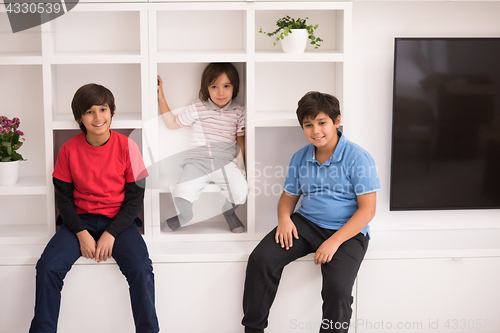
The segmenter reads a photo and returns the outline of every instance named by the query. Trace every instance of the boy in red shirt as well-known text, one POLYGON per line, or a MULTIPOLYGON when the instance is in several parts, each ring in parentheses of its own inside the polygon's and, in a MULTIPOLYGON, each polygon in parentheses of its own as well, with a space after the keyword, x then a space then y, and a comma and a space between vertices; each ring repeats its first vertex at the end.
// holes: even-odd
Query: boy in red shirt
POLYGON ((138 229, 142 222, 138 217, 143 204, 145 179, 148 175, 137 145, 127 137, 109 129, 115 109, 114 95, 105 87, 95 84, 83 85, 75 94, 72 103, 73 114, 83 132, 64 143, 58 154, 53 176, 57 206, 60 213, 57 222, 61 227, 49 242, 37 264, 35 313, 29 333, 56 332, 59 313, 63 280, 75 261, 81 256, 101 262, 112 256, 128 281, 133 314, 137 333, 158 333, 159 329, 155 307, 154 278, 152 264, 144 241, 138 229))

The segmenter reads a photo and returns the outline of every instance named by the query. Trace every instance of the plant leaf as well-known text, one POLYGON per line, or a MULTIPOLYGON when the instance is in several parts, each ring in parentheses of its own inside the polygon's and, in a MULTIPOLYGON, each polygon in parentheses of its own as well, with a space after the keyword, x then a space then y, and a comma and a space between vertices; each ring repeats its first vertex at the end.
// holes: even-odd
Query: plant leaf
POLYGON ((21 154, 20 154, 16 152, 14 152, 12 156, 12 160, 14 161, 19 160, 24 160, 21 154))

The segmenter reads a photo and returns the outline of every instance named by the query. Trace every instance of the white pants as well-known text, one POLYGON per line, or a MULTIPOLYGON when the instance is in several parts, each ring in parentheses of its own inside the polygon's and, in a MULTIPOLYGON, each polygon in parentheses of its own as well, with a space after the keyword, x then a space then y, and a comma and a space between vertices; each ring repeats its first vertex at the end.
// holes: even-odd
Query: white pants
POLYGON ((204 158, 198 158, 196 159, 189 159, 184 162, 183 171, 177 183, 173 189, 173 196, 182 198, 192 203, 198 199, 202 191, 208 184, 213 182, 220 187, 222 193, 227 200, 236 206, 245 203, 249 189, 246 180, 241 171, 234 162, 228 160, 204 158))

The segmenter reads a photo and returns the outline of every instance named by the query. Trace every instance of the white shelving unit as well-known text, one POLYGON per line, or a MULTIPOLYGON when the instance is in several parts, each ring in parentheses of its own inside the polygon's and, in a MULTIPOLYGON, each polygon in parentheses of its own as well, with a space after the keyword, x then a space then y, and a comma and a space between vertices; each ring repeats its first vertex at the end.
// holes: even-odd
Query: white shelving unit
MULTIPOLYGON (((169 106, 174 109, 188 104, 197 98, 201 73, 208 62, 232 62, 240 73, 240 92, 236 101, 245 106, 247 111, 246 147, 247 179, 250 185, 250 193, 246 204, 238 209, 237 214, 247 226, 247 232, 243 234, 231 234, 217 208, 224 203, 217 189, 209 186, 194 205, 195 218, 207 220, 170 233, 160 233, 159 222, 176 214, 168 185, 173 185, 182 170, 177 166, 182 160, 179 154, 188 147, 190 132, 186 130, 169 131, 164 125, 156 108, 151 107, 151 127, 144 132, 151 134, 149 141, 155 162, 160 164, 156 177, 152 177, 153 183, 159 184, 152 189, 152 228, 154 241, 201 241, 258 240, 276 224, 275 207, 267 207, 269 202, 277 203, 281 191, 276 191, 277 186, 284 180, 272 177, 275 191, 266 195, 257 180, 258 165, 268 164, 273 168, 286 169, 291 154, 280 156, 283 149, 276 154, 265 154, 277 146, 297 142, 290 150, 295 151, 306 144, 296 119, 295 112, 297 102, 304 93, 310 90, 326 91, 339 97, 344 108, 349 105, 348 88, 352 3, 345 2, 233 2, 216 5, 208 2, 198 3, 151 3, 149 14, 149 41, 150 85, 155 86, 158 73, 164 82, 164 89, 169 106), (277 19, 286 15, 309 18, 309 22, 319 23, 317 34, 325 40, 321 48, 316 50, 309 46, 303 55, 283 54, 280 45, 273 47, 273 40, 258 32, 260 27, 271 31, 277 19), (277 130, 284 136, 274 138, 267 143, 257 144, 259 139, 256 133, 271 133, 277 130), (174 27, 188 23, 191 28, 179 35, 174 27), (208 16, 212 24, 205 25, 208 16), (255 217, 259 215, 266 217, 262 220, 255 217)), ((151 106, 157 103, 156 92, 151 88, 149 97, 151 106)))
POLYGON ((26 141, 21 152, 28 161, 22 162, 19 182, 14 186, 0 187, 1 206, 4 211, 13 206, 15 213, 8 214, 0 220, 0 244, 45 244, 55 231, 55 202, 51 176, 57 152, 61 144, 70 137, 80 132, 71 112, 70 104, 74 93, 81 85, 94 81, 111 88, 117 100, 117 109, 112 128, 126 130, 140 129, 148 109, 147 100, 141 94, 146 93, 147 75, 147 8, 145 4, 80 4, 71 12, 41 26, 14 34, 10 33, 9 21, 3 5, 0 11, 0 28, 3 32, 0 38, 0 98, 4 105, 2 115, 20 118, 26 141), (63 142, 58 142, 58 138, 64 138, 63 142))
MULTIPOLYGON (((115 94, 117 110, 111 127, 133 137, 141 146, 144 159, 150 170, 144 208, 144 237, 150 243, 162 243, 166 241, 231 241, 258 240, 276 224, 275 211, 284 177, 276 172, 285 170, 292 153, 306 144, 295 116, 296 103, 306 91, 317 90, 332 93, 341 100, 344 123, 348 120, 352 5, 350 1, 328 2, 244 1, 154 2, 80 3, 70 12, 52 21, 20 33, 0 35, 0 98, 7 107, 1 115, 20 118, 26 141, 21 153, 29 160, 22 164, 20 182, 14 186, 0 188, 2 211, 8 204, 26 211, 23 216, 13 216, 0 222, 0 244, 45 244, 55 230, 54 196, 51 175, 58 149, 63 142, 80 131, 73 118, 70 105, 74 92, 84 84, 94 81, 107 87, 115 94), (246 150, 247 177, 250 187, 247 203, 238 208, 237 214, 247 226, 245 234, 232 234, 216 209, 202 214, 209 207, 222 206, 223 200, 215 185, 208 186, 195 206, 195 219, 207 220, 170 233, 160 233, 160 221, 175 214, 169 185, 174 184, 180 172, 181 152, 188 147, 189 130, 168 131, 159 117, 156 90, 156 75, 162 75, 167 99, 172 109, 187 105, 197 98, 201 73, 208 62, 232 62, 240 73, 240 91, 236 101, 247 109, 246 150), (285 15, 309 18, 308 22, 320 25, 315 34, 325 40, 317 51, 310 46, 301 55, 283 54, 280 45, 273 47, 273 39, 257 32, 261 28, 272 31, 276 20, 285 15), (267 185, 274 186, 269 193, 264 193, 267 185), (262 172, 273 169, 271 177, 262 172)), ((6 11, 0 8, 0 30, 10 31, 6 11)))

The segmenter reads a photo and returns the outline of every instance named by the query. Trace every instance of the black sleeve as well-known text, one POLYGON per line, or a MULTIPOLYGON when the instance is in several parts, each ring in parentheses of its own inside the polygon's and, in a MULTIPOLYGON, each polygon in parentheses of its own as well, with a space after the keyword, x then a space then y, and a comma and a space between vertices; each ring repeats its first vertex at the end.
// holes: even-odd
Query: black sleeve
POLYGON ((128 228, 139 214, 142 208, 144 197, 146 179, 144 178, 136 182, 126 183, 125 196, 124 200, 117 215, 114 220, 110 223, 106 229, 106 231, 116 238, 122 231, 128 228))
POLYGON ((77 233, 81 231, 86 230, 85 224, 81 220, 77 213, 75 205, 73 201, 73 193, 74 187, 73 183, 69 183, 65 182, 53 177, 53 182, 55 189, 55 198, 56 204, 63 221, 73 233, 77 233))

